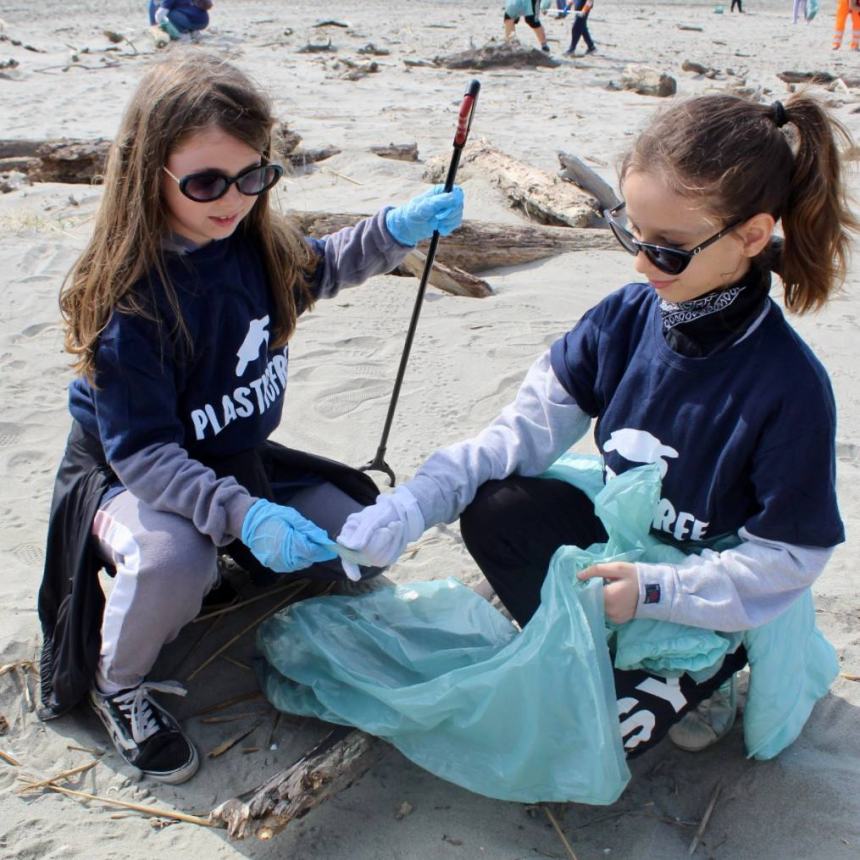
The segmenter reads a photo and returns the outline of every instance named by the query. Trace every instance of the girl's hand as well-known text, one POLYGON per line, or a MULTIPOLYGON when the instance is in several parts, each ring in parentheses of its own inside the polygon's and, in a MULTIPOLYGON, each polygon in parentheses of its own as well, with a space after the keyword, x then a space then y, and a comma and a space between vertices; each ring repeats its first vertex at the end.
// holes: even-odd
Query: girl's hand
POLYGON ((606 618, 617 624, 625 623, 633 618, 638 604, 639 586, 636 565, 620 561, 594 565, 580 572, 577 576, 581 580, 599 577, 609 581, 604 587, 604 606, 606 618))
POLYGON ((447 236, 461 225, 463 213, 464 195, 460 186, 454 186, 452 192, 445 192, 443 185, 436 185, 403 205, 388 211, 385 217, 386 227, 397 242, 406 246, 415 246, 418 242, 431 237, 434 231, 438 231, 442 236, 447 236))

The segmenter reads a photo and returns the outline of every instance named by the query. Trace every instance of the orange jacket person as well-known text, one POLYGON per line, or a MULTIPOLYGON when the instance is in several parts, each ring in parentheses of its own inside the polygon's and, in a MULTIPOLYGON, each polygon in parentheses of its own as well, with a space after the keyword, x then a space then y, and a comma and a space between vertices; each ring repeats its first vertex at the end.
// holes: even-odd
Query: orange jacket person
POLYGON ((857 51, 860 46, 860 0, 839 0, 836 14, 832 48, 837 51, 841 46, 846 20, 850 12, 852 23, 852 33, 849 50, 857 51))

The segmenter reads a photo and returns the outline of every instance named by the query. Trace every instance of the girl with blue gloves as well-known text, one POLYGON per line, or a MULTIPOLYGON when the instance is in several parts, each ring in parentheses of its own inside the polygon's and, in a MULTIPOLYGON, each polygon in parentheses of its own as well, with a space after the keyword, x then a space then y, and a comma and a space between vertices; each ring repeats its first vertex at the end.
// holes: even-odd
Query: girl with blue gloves
MULTIPOLYGON (((473 439, 435 451, 412 479, 348 519, 337 539, 366 563, 389 565, 427 528, 459 518, 465 545, 513 617, 524 626, 536 611, 551 558, 559 547, 604 544, 608 537, 587 495, 565 481, 540 476, 593 426, 606 481, 641 464, 655 464, 663 480, 651 534, 685 554, 682 564, 613 562, 591 566, 580 578, 602 578, 606 618, 619 625, 635 617, 727 632, 755 630, 781 615, 807 592, 844 536, 835 493, 835 404, 828 374, 770 296, 772 270, 781 275, 784 306, 798 315, 824 306, 843 281, 851 234, 860 227, 847 202, 839 152, 848 135, 813 98, 799 94, 768 106, 725 95, 705 96, 681 103, 657 116, 637 140, 622 165, 620 184, 624 202, 604 216, 642 278, 608 294, 533 364, 513 402, 473 439), (785 243, 771 241, 779 221, 785 243)), ((730 682, 719 719, 703 725, 694 710, 747 662, 741 646, 702 684, 685 674, 679 681, 615 669, 615 684, 627 754, 649 748, 690 712, 671 737, 687 749, 700 749, 726 732, 735 716, 730 682)))
MULTIPOLYGON (((152 685, 145 680, 161 649, 199 612, 204 595, 217 583, 217 554, 226 553, 258 579, 291 572, 324 579, 343 578, 331 540, 348 518, 378 495, 371 478, 347 466, 267 441, 281 419, 288 374, 288 344, 299 316, 318 300, 395 268, 418 241, 454 230, 462 219, 463 191, 444 192, 440 185, 399 207, 387 207, 356 225, 320 239, 306 239, 272 209, 268 193, 284 173, 270 148, 274 118, 269 102, 240 70, 205 54, 160 64, 147 73, 133 96, 110 154, 102 200, 92 238, 75 265, 61 295, 68 350, 75 356, 77 376, 68 391, 73 427, 55 485, 39 610, 44 636, 42 659, 42 718, 58 717, 87 696, 126 761, 155 779, 178 784, 192 776, 198 765, 197 753, 172 716, 150 696, 152 689, 184 693, 175 685, 152 685), (96 576, 102 566, 115 578, 106 603, 96 576)), ((367 566, 360 577, 380 572, 367 566)))

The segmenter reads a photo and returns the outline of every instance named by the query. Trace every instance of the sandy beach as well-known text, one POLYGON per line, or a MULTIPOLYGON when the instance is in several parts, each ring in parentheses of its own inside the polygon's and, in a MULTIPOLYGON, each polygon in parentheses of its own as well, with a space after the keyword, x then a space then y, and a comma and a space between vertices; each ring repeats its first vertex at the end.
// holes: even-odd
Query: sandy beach
MULTIPOLYGON (((840 81, 812 88, 860 141, 860 54, 829 49, 836 0, 825 0, 813 23, 792 25, 789 0, 747 0, 744 14, 716 13, 714 3, 597 1, 589 23, 598 53, 566 59, 571 20, 544 19, 556 67, 453 72, 430 61, 502 36, 500 0, 427 0, 312 3, 308 0, 215 0, 210 28, 198 43, 157 50, 148 31, 143 0, 43 2, 0 0, 0 137, 6 139, 111 138, 138 78, 167 52, 213 50, 248 71, 272 95, 277 113, 312 148, 335 145, 341 153, 288 177, 276 191, 282 209, 368 214, 422 190, 428 160, 449 157, 459 99, 472 77, 483 83, 472 133, 518 160, 554 174, 561 150, 578 156, 614 187, 616 162, 652 112, 668 101, 614 88, 627 64, 643 62, 677 79, 678 97, 743 88, 769 102, 790 92, 778 73, 825 71, 840 81), (379 158, 370 146, 417 143, 419 162, 379 158), (351 64, 374 60, 378 70, 358 80, 347 79, 351 64), (710 77, 681 69, 687 59, 714 70, 710 77), (331 39, 332 52, 301 51, 331 39), (358 53, 370 43, 387 54, 358 53), (125 37, 114 45, 105 29, 125 37), (329 19, 348 26, 314 26, 329 19)), ((201 750, 204 765, 192 782, 174 788, 139 779, 115 754, 95 717, 83 710, 47 725, 36 718, 39 627, 35 608, 53 479, 70 425, 65 392, 72 375, 63 348, 57 297, 61 282, 89 235, 101 192, 97 185, 22 182, 0 197, 0 668, 0 858, 297 858, 311 860, 390 860, 570 858, 544 809, 482 798, 436 778, 388 747, 364 778, 268 841, 231 841, 224 830, 149 816, 52 792, 19 793, 22 776, 40 779, 97 760, 94 767, 63 785, 100 797, 204 816, 217 804, 250 790, 295 759, 320 732, 319 725, 286 717, 276 721, 247 667, 254 647, 250 633, 205 667, 206 658, 268 607, 256 603, 242 616, 195 624, 164 654, 153 676, 186 683, 188 698, 169 702, 201 750), (223 754, 205 755, 246 729, 251 731, 223 754), (206 710, 242 693, 249 696, 229 709, 206 710)), ((853 559, 860 519, 860 261, 855 257, 843 292, 824 311, 792 321, 829 370, 837 398, 840 507, 848 536, 815 586, 819 626, 840 654, 841 674, 792 747, 770 762, 746 760, 741 728, 702 754, 683 753, 666 741, 632 765, 633 780, 612 807, 553 806, 552 812, 578 859, 677 860, 685 857, 718 786, 719 792, 694 856, 739 860, 838 860, 860 856, 860 682, 860 573, 853 559)), ((481 300, 428 290, 386 457, 400 479, 409 477, 431 450, 477 431, 510 400, 531 361, 606 293, 633 278, 632 259, 619 250, 586 250, 482 274, 495 293, 481 300)), ((360 467, 376 450, 417 286, 413 278, 384 276, 321 303, 301 320, 291 348, 291 383, 278 441, 360 467)), ((455 526, 433 528, 389 574, 398 583, 452 576, 474 585, 481 577, 455 526)), ((467 219, 527 225, 489 180, 464 178, 467 219)), ((537 44, 522 22, 516 31, 523 46, 537 44)), ((855 159, 850 187, 860 193, 855 159)))

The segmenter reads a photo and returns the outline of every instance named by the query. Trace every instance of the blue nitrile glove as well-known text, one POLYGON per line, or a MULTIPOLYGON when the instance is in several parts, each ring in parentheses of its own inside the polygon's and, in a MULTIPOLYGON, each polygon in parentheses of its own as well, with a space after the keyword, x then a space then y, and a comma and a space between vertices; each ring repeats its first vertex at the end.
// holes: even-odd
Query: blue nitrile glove
MULTIPOLYGON (((379 495, 375 504, 349 515, 337 539, 338 544, 354 552, 366 566, 386 567, 394 563, 403 552, 407 544, 418 539, 425 531, 425 522, 416 498, 406 486, 400 485, 393 492, 379 495)), ((357 571, 356 563, 344 558, 341 564, 351 579, 357 571)))
POLYGON ((396 241, 402 245, 413 246, 419 242, 430 237, 435 230, 445 237, 455 230, 462 222, 464 195, 461 187, 455 185, 451 192, 445 193, 443 184, 435 186, 401 206, 392 209, 387 212, 385 218, 386 227, 396 241))
POLYGON ((327 533, 292 508, 261 499, 252 505, 245 517, 242 527, 241 540, 261 563, 272 570, 281 573, 293 572, 336 557, 336 553, 330 548, 331 540, 327 533))

